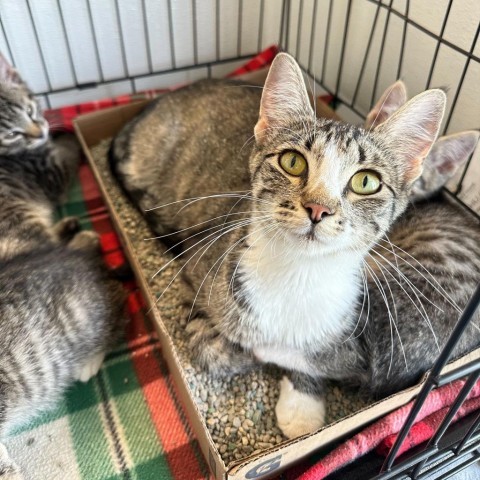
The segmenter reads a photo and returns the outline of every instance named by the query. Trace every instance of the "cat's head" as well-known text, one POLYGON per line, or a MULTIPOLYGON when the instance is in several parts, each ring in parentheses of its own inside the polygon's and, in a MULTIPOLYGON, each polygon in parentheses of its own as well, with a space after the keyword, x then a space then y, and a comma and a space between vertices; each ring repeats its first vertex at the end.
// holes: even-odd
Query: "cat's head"
POLYGON ((301 71, 293 58, 286 54, 280 54, 276 58, 269 72, 262 95, 259 119, 255 127, 255 145, 250 160, 253 195, 258 199, 256 207, 271 217, 271 226, 276 226, 287 242, 300 249, 316 254, 333 252, 347 249, 363 251, 382 235, 407 206, 410 187, 421 174, 423 161, 436 138, 445 109, 446 96, 442 90, 431 90, 418 95, 370 132, 360 127, 324 119, 317 119, 309 101, 301 71))
MULTIPOLYGON (((456 173, 467 160, 475 148, 480 135, 478 131, 466 131, 441 137, 436 141, 425 160, 422 174, 413 184, 409 197, 412 202, 427 199, 435 195, 456 173)), ((367 116, 365 124, 366 129, 375 128, 382 123, 407 102, 407 91, 403 81, 397 81, 385 90, 379 100, 367 116)))
POLYGON ((4 57, 0 53, 0 154, 4 155, 13 154, 26 150, 34 149, 44 144, 48 137, 48 123, 43 117, 40 107, 33 95, 21 78, 16 70, 11 67, 4 57))

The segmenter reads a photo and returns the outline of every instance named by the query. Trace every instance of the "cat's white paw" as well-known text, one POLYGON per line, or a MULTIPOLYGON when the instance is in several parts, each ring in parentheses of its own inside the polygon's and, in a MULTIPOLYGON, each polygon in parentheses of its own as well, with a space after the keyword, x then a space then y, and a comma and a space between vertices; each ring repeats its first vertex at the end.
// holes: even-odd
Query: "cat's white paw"
POLYGON ((320 428, 324 425, 325 411, 325 406, 323 400, 318 397, 314 396, 295 390, 294 386, 287 377, 283 377, 280 383, 280 395, 276 407, 277 424, 287 438, 293 438, 313 432, 320 428))
POLYGON ((105 356, 105 352, 101 352, 96 354, 89 358, 87 362, 80 368, 77 377, 77 379, 83 382, 88 382, 91 378, 97 374, 100 369, 103 362, 105 356))
POLYGON ((4 445, 0 443, 0 480, 24 480, 24 478, 20 471, 19 467, 11 460, 7 451, 4 445))

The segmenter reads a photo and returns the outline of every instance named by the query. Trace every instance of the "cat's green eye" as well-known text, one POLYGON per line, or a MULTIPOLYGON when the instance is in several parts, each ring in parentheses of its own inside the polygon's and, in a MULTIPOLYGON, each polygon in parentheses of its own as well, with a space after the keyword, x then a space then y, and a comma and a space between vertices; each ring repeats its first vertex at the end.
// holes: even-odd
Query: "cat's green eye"
POLYGON ((289 151, 282 154, 280 158, 280 164, 283 169, 289 174, 293 176, 299 176, 305 171, 307 167, 307 163, 304 157, 298 153, 293 151, 289 151))
POLYGON ((380 190, 382 184, 380 176, 376 173, 372 171, 364 170, 366 171, 361 171, 352 176, 350 183, 350 189, 355 193, 361 195, 370 195, 376 193, 380 190))
POLYGON ((34 113, 34 109, 32 105, 28 105, 26 111, 27 113, 31 118, 34 113))

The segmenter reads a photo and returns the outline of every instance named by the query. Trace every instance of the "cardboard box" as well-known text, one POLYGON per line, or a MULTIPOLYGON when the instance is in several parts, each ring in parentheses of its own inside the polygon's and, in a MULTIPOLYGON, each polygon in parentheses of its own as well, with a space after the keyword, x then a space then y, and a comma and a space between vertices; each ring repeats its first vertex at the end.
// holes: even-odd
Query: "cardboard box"
MULTIPOLYGON (((163 323, 156 306, 155 297, 148 285, 128 236, 123 229, 121 220, 108 195, 100 173, 89 150, 102 140, 114 136, 124 124, 141 111, 150 101, 139 101, 134 103, 79 116, 74 122, 75 130, 94 173, 127 256, 135 273, 138 284, 142 291, 153 323, 158 331, 164 355, 176 384, 179 395, 183 403, 204 455, 216 479, 262 479, 278 473, 283 469, 308 456, 313 452, 351 434, 364 426, 412 400, 419 391, 422 383, 389 397, 325 427, 313 434, 286 441, 276 447, 231 463, 226 466, 213 442, 203 417, 189 391, 185 377, 178 359, 172 339, 163 323)), ((450 371, 480 357, 479 349, 446 366, 445 372, 450 371)), ((318 103, 317 111, 328 117, 337 117, 325 104, 318 103)))

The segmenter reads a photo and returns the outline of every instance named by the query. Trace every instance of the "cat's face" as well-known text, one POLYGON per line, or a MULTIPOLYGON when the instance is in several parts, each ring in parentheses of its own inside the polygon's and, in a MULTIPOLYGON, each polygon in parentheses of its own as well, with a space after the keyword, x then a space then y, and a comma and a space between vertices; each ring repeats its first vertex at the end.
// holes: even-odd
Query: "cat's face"
POLYGON ((12 154, 27 150, 34 149, 44 144, 48 138, 48 122, 44 119, 39 105, 28 88, 22 81, 15 70, 10 67, 2 56, 0 60, 0 154, 12 154))
POLYGON ((289 122, 286 130, 272 132, 256 154, 254 162, 256 169, 253 178, 253 194, 260 200, 258 208, 267 213, 283 232, 288 241, 314 253, 321 251, 328 253, 333 251, 359 247, 362 242, 369 244, 384 233, 393 221, 405 208, 408 201, 407 180, 398 166, 373 138, 362 129, 325 120, 309 121, 305 119, 304 123, 289 122), (310 130, 310 137, 304 134, 310 130))
POLYGON ((257 208, 271 216, 272 223, 291 246, 313 254, 330 253, 347 249, 363 251, 386 232, 392 223, 407 207, 410 188, 421 172, 422 162, 436 137, 444 111, 445 95, 438 89, 418 96, 371 133, 358 127, 327 120, 317 119, 310 106, 301 75, 293 59, 283 54, 279 62, 273 64, 263 94, 259 120, 255 129, 256 143, 251 159, 252 191, 257 200, 257 208))

